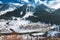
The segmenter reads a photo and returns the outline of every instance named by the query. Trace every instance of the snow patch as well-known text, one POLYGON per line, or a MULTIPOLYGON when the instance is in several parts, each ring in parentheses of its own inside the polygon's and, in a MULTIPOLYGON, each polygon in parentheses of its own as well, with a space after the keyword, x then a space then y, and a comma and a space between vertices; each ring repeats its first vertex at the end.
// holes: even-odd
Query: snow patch
POLYGON ((25 19, 26 18, 30 16, 34 16, 33 15, 34 12, 27 12, 23 18, 25 19))
POLYGON ((2 15, 10 11, 12 11, 16 9, 14 8, 10 8, 10 7, 4 11, 2 11, 1 10, 0 15, 2 15))

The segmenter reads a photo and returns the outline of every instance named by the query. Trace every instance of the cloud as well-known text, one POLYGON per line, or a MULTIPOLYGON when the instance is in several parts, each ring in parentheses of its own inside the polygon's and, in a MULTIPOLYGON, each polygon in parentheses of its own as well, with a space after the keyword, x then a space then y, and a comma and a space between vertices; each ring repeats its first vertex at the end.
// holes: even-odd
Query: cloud
POLYGON ((59 9, 60 7, 60 0, 55 0, 49 1, 45 0, 45 1, 41 3, 51 8, 55 9, 59 9))
POLYGON ((9 2, 11 3, 7 3, 9 4, 17 6, 23 6, 25 4, 15 3, 9 2))
POLYGON ((54 4, 55 3, 48 5, 52 8, 59 9, 60 7, 60 3, 56 3, 54 4))
MULTIPOLYGON (((35 5, 38 5, 43 4, 51 8, 58 9, 60 8, 60 0, 43 0, 45 1, 38 0, 34 0, 34 1, 33 5, 35 2, 35 5)), ((28 0, 16 0, 23 3, 30 3, 30 1, 28 0)), ((3 3, 1 0, 0 3, 3 3)), ((15 5, 20 5, 18 4, 17 4, 15 5)))
POLYGON ((1 4, 4 2, 0 1, 0 5, 1 4))
POLYGON ((39 0, 34 0, 36 4, 39 0))
POLYGON ((60 2, 60 0, 55 0, 58 2, 60 2))
POLYGON ((59 9, 60 7, 60 0, 56 0, 54 1, 49 3, 49 6, 52 8, 59 9))
POLYGON ((30 2, 27 0, 22 0, 25 2, 30 2))

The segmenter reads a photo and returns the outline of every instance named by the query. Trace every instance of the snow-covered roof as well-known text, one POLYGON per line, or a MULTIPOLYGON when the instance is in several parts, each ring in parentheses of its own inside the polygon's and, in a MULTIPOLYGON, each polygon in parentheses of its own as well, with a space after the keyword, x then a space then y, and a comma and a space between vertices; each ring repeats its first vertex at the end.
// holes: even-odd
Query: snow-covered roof
POLYGON ((34 36, 38 36, 46 34, 44 33, 36 33, 32 34, 34 36))

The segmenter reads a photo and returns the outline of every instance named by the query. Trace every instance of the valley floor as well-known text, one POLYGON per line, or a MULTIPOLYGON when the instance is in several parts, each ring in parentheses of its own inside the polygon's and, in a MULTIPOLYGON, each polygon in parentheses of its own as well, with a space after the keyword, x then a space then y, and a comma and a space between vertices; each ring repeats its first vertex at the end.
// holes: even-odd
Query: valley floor
POLYGON ((37 22, 38 23, 33 23, 27 20, 21 20, 23 19, 17 20, 7 20, 1 19, 0 22, 0 40, 60 40, 60 33, 59 26, 55 25, 48 24, 37 22))

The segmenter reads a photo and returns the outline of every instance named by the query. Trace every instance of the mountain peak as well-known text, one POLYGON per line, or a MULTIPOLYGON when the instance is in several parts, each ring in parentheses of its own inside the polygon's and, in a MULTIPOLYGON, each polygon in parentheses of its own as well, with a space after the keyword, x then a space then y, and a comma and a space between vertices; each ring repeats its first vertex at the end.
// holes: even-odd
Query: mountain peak
POLYGON ((38 9, 42 9, 46 11, 51 13, 52 12, 56 10, 51 8, 50 8, 47 6, 43 4, 41 4, 37 6, 38 9))

